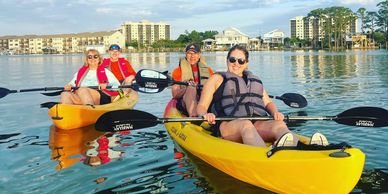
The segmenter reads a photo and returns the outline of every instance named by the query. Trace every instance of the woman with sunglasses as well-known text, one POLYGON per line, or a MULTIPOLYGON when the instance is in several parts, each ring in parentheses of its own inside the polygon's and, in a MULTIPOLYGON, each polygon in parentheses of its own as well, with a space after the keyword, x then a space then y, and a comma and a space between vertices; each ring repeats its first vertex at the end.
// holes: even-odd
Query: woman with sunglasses
POLYGON ((94 49, 88 49, 85 53, 84 65, 75 74, 73 79, 69 83, 65 85, 65 92, 61 92, 61 103, 68 104, 84 104, 97 105, 110 103, 114 97, 118 95, 118 92, 105 89, 109 86, 119 86, 120 83, 113 74, 113 73, 106 69, 101 64, 102 58, 98 51, 94 49), (99 86, 99 90, 88 88, 88 86, 99 86), (73 87, 81 87, 73 92, 70 92, 73 87))
POLYGON ((197 109, 197 113, 205 119, 211 124, 215 124, 215 128, 214 135, 219 136, 225 139, 250 145, 260 147, 266 147, 265 142, 273 142, 278 140, 276 146, 295 146, 298 140, 295 135, 291 132, 283 121, 284 115, 278 111, 276 106, 270 99, 260 79, 247 70, 249 53, 244 47, 237 45, 231 48, 227 55, 227 72, 218 73, 210 77, 204 86, 203 91, 197 109), (238 117, 255 116, 265 116, 269 114, 273 116, 275 120, 263 121, 254 121, 237 119, 238 117), (219 117, 236 117, 236 119, 231 121, 215 121, 216 116, 219 117), (207 113, 210 106, 211 113, 207 113))

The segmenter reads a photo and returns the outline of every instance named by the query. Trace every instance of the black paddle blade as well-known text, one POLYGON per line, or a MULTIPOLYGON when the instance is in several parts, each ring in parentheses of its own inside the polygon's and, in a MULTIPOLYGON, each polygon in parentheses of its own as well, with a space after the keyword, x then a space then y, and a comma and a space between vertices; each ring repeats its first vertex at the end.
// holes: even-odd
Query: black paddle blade
POLYGON ((136 75, 135 80, 136 78, 136 83, 141 87, 153 89, 163 89, 169 86, 169 77, 165 74, 161 72, 156 71, 147 69, 141 69, 136 75))
POLYGON ((60 95, 63 91, 64 90, 60 90, 58 91, 52 92, 42 93, 40 94, 47 96, 56 96, 60 95))
POLYGON ((44 108, 48 108, 49 109, 58 104, 61 104, 58 102, 46 102, 39 105, 41 106, 39 107, 44 108))
POLYGON ((367 127, 383 127, 388 126, 388 111, 385 109, 378 107, 355 107, 357 108, 352 108, 345 111, 341 113, 334 119, 337 123, 354 126, 367 127))
POLYGON ((2 98, 6 96, 10 93, 10 90, 9 89, 0 87, 0 98, 2 98))
POLYGON ((279 99, 283 100, 284 103, 291 107, 296 108, 302 108, 306 107, 308 103, 305 97, 299 94, 295 93, 286 93, 280 96, 281 98, 279 99))
POLYGON ((114 132, 132 130, 151 127, 158 124, 158 118, 151 114, 146 112, 136 110, 127 109, 123 110, 117 110, 108 112, 99 117, 97 121, 95 126, 96 130, 106 132, 114 132))

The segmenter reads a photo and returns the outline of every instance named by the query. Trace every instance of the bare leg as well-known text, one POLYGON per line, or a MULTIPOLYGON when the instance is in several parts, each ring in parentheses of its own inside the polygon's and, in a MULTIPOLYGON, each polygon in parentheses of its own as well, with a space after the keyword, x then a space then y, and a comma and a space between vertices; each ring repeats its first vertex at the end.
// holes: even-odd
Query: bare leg
POLYGON ((284 134, 290 132, 293 134, 294 138, 294 145, 296 145, 298 141, 298 139, 296 135, 289 130, 286 124, 282 121, 279 121, 272 120, 268 121, 256 121, 254 124, 255 127, 260 135, 265 141, 269 142, 273 142, 277 140, 284 134))
POLYGON ((78 95, 74 94, 74 93, 67 91, 63 92, 62 91, 60 98, 60 102, 64 104, 82 104, 82 102, 78 95))
POLYGON ((81 100, 83 105, 84 104, 99 105, 100 103, 100 95, 98 91, 93 89, 87 88, 79 88, 76 92, 76 93, 79 97, 81 100))
POLYGON ((223 138, 229 140, 237 142, 241 142, 245 144, 254 146, 259 147, 264 147, 266 146, 264 141, 260 136, 252 122, 247 120, 232 120, 234 121, 227 122, 223 122, 220 126, 220 131, 223 138))
POLYGON ((183 100, 186 106, 186 109, 189 114, 190 117, 196 117, 197 115, 196 111, 197 103, 198 103, 196 99, 197 93, 197 91, 195 87, 192 87, 188 86, 184 95, 183 96, 183 100))

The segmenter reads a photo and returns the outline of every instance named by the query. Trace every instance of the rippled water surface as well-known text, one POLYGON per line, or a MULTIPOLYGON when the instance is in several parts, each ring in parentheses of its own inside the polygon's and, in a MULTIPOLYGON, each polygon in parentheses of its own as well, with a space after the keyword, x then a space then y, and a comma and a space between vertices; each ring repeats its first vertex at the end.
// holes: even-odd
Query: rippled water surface
MULTIPOLYGON (((191 155, 181 150, 170 138, 162 125, 133 131, 129 134, 105 134, 95 131, 93 127, 66 131, 59 130, 52 126, 47 114, 47 109, 40 108, 40 104, 49 101, 58 101, 57 97, 48 97, 35 92, 10 94, 0 100, 0 152, 2 163, 0 167, 0 193, 102 193, 106 192, 139 193, 270 193, 264 190, 239 181, 217 170, 191 155), (111 157, 92 167, 92 159, 97 152, 95 145, 110 142, 108 151, 111 157)), ((322 51, 276 52, 251 52, 249 69, 261 77, 268 92, 273 95, 280 95, 287 92, 299 93, 305 96, 310 104, 304 109, 293 109, 287 106, 281 101, 275 101, 282 113, 321 116, 329 116, 336 115, 349 108, 360 106, 374 106, 388 109, 388 51, 380 51, 355 51, 333 52, 322 51)), ((331 121, 309 121, 291 127, 297 132, 306 135, 319 131, 325 134, 331 142, 345 141, 355 147, 361 148, 366 154, 367 158, 363 175, 353 193, 379 193, 388 192, 388 128, 360 128, 338 124, 331 121)), ((35 56, 0 56, 0 87, 11 89, 36 88, 50 86, 60 87, 69 81, 82 63, 82 55, 39 55, 35 56)), ((133 53, 126 55, 138 70, 144 68, 160 70, 172 70, 184 53, 133 53)), ((171 97, 170 89, 157 94, 141 94, 136 109, 144 110, 161 117, 165 106, 171 97)), ((224 71, 226 67, 225 62, 226 52, 204 53, 208 63, 217 71, 224 71)))

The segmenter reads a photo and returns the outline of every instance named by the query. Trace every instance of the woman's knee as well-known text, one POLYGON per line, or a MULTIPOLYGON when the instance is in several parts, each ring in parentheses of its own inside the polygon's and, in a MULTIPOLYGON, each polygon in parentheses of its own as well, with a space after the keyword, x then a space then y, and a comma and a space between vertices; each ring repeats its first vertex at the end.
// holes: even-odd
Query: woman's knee
POLYGON ((252 123, 251 121, 247 120, 244 120, 240 121, 240 127, 241 125, 240 131, 241 135, 243 133, 247 133, 247 132, 249 133, 256 132, 256 128, 255 127, 252 123))
POLYGON ((76 90, 76 94, 80 95, 80 96, 89 94, 89 89, 87 88, 80 88, 76 90))
POLYGON ((65 91, 60 94, 60 98, 68 98, 72 95, 70 94, 72 93, 65 91))
POLYGON ((61 102, 67 101, 72 99, 71 98, 72 94, 69 92, 63 92, 60 94, 60 98, 61 102))

